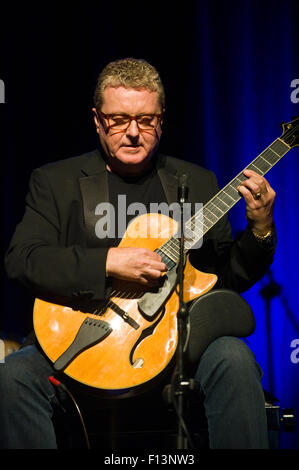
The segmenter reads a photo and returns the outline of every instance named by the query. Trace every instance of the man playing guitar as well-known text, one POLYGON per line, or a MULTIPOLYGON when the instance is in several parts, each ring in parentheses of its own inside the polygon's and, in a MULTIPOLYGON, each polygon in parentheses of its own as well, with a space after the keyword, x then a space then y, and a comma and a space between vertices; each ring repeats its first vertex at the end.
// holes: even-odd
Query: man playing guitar
MULTIPOLYGON (((46 165, 34 171, 31 178, 24 217, 17 227, 6 256, 6 267, 8 276, 26 285, 38 298, 53 299, 55 304, 106 302, 110 298, 114 282, 129 282, 146 289, 156 287, 167 271, 167 263, 151 245, 136 243, 126 246, 118 243, 122 236, 117 230, 118 213, 117 200, 119 195, 126 195, 127 204, 141 201, 147 208, 151 202, 169 203, 175 199, 174 192, 179 175, 189 173, 190 200, 204 203, 213 197, 219 189, 214 174, 197 165, 159 154, 158 147, 161 136, 165 101, 163 86, 156 69, 143 60, 125 59, 109 63, 100 74, 94 96, 94 120, 100 143, 99 149, 87 154, 46 165), (103 202, 111 204, 114 209, 115 237, 99 237, 95 230, 100 214, 96 209, 103 202)), ((262 372, 249 348, 241 339, 231 336, 223 336, 212 341, 201 356, 196 369, 195 378, 199 385, 208 421, 210 448, 268 448, 268 443, 264 396, 261 384, 262 372)), ((69 331, 53 320, 46 325, 42 318, 36 328, 37 340, 7 357, 0 369, 0 407, 1 425, 0 442, 2 448, 53 448, 57 446, 52 419, 55 408, 61 406, 58 395, 47 378, 55 373, 51 360, 51 348, 55 346, 55 340, 49 340, 49 354, 45 354, 40 336, 44 330, 45 342, 50 333, 68 337, 69 331)), ((216 286, 242 292, 249 288, 265 274, 273 260, 275 248, 275 231, 273 217, 275 193, 265 178, 253 170, 246 170, 236 190, 245 200, 248 225, 237 241, 232 239, 229 224, 225 215, 204 238, 202 247, 190 253, 190 259, 196 268, 215 276, 216 286)), ((121 373, 112 370, 112 379, 121 373)), ((83 373, 88 377, 88 366, 83 373)), ((115 320, 123 321, 118 315, 115 320)))

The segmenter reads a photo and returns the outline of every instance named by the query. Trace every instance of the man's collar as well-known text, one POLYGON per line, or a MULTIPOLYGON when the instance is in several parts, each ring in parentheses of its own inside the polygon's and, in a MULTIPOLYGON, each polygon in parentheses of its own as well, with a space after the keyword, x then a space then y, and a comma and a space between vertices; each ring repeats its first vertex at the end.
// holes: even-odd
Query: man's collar
POLYGON ((85 159, 83 164, 81 168, 82 173, 86 176, 90 176, 101 173, 106 171, 106 163, 102 155, 101 151, 97 148, 96 149, 86 154, 85 154, 87 158, 85 159))

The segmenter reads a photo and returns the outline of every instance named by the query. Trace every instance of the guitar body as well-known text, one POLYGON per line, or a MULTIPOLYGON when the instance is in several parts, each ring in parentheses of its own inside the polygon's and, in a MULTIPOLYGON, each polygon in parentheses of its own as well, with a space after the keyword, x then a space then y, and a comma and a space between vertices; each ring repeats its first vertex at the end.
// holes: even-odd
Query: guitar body
MULTIPOLYGON (((99 314, 87 313, 75 310, 69 307, 50 303, 39 299, 35 300, 33 321, 36 335, 43 350, 53 363, 70 347, 86 317, 96 320, 104 320, 113 330, 104 339, 80 353, 68 364, 64 371, 68 376, 88 386, 110 391, 125 390, 142 385, 159 375, 170 362, 176 350, 177 342, 177 312, 180 303, 175 289, 153 318, 146 317, 139 309, 138 301, 145 292, 142 286, 129 282, 114 280, 112 296, 99 314), (136 329, 121 317, 115 310, 115 305, 135 322, 136 329)), ((124 247, 143 247, 155 251, 177 232, 177 223, 169 217, 159 214, 145 214, 134 219, 129 226, 119 246, 124 247)), ((194 268, 187 257, 184 274, 184 300, 188 302, 209 291, 217 281, 217 275, 202 273, 194 268)))

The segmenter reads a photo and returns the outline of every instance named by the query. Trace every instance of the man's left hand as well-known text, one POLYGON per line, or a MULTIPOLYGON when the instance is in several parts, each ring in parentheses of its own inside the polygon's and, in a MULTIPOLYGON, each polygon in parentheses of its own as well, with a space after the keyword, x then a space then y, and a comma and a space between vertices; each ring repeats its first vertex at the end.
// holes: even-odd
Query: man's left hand
POLYGON ((237 189, 244 198, 246 205, 246 216, 251 229, 258 235, 263 236, 270 230, 273 225, 273 214, 274 202, 276 194, 266 179, 257 173, 251 170, 244 170, 243 174, 247 177, 237 189))

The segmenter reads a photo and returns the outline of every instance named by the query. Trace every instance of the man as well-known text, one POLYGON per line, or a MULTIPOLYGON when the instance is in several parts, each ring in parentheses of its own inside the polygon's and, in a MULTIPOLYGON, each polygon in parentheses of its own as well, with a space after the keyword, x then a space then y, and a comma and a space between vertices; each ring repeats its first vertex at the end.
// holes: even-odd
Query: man
MULTIPOLYGON (((178 175, 189 173, 190 200, 205 203, 219 190, 213 173, 195 165, 159 154, 157 150, 161 135, 165 100, 163 87, 156 69, 143 60, 125 59, 108 64, 99 76, 94 98, 94 121, 100 141, 100 150, 45 166, 34 171, 31 178, 24 217, 17 228, 6 256, 6 268, 10 278, 19 280, 34 292, 36 296, 51 296, 61 302, 75 300, 101 300, 109 298, 112 278, 137 282, 146 287, 152 287, 168 269, 158 254, 144 247, 118 247, 117 229, 115 239, 100 237, 96 229, 98 218, 96 208, 100 202, 111 202, 115 209, 115 220, 118 220, 118 195, 126 195, 127 204, 138 201, 148 207, 150 203, 173 202, 176 198, 178 175)), ((210 448, 267 448, 267 429, 260 369, 252 353, 241 339, 231 337, 221 337, 211 343, 200 358, 195 377, 204 396, 204 404, 209 428, 210 448)), ((272 262, 275 248, 274 238, 273 208, 275 193, 266 180, 252 171, 247 171, 245 180, 238 188, 246 203, 248 226, 237 241, 232 241, 229 224, 224 216, 210 231, 201 249, 191 254, 198 269, 218 275, 218 287, 224 287, 241 292, 249 288, 264 275, 272 262)), ((48 378, 54 370, 36 345, 30 345, 11 355, 0 369, 1 405, 1 446, 13 448, 56 448, 56 439, 51 418, 59 400, 48 378)))

